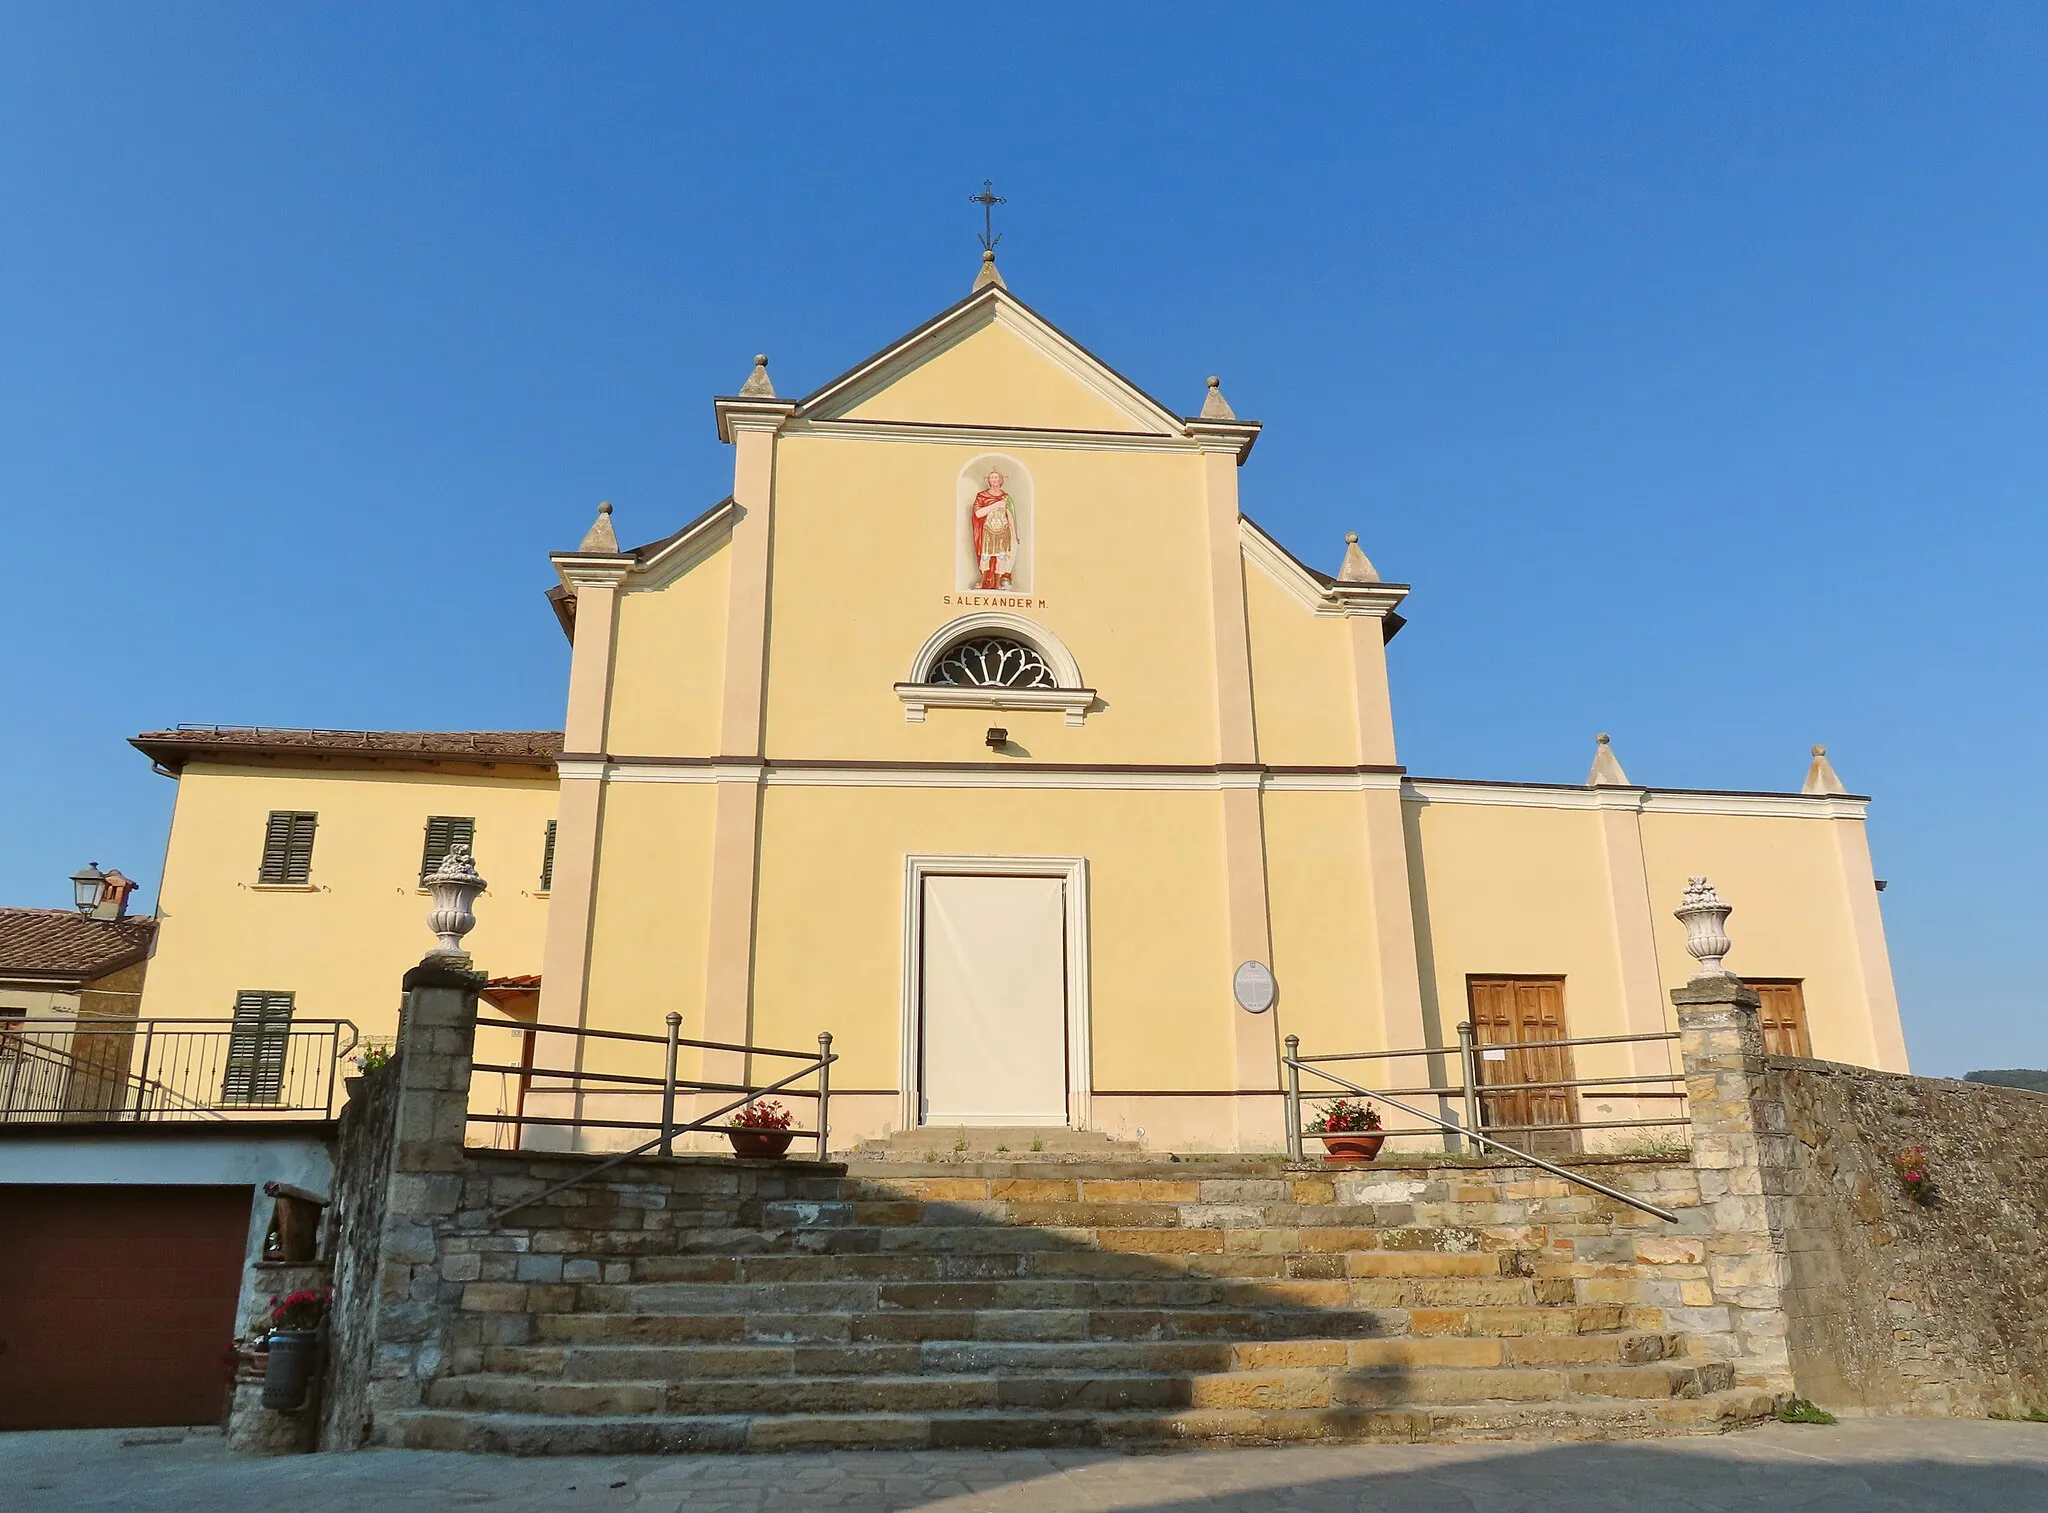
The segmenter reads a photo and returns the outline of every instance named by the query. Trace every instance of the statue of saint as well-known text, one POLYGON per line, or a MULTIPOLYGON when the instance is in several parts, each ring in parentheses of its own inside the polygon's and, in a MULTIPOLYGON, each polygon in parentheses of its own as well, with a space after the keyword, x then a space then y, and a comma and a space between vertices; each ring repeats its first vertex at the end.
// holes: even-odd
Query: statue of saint
POLYGON ((1017 526, 1006 489, 1006 479, 1000 471, 991 470, 971 506, 975 560, 979 575, 978 587, 984 591, 1011 588, 1016 547, 1017 526))

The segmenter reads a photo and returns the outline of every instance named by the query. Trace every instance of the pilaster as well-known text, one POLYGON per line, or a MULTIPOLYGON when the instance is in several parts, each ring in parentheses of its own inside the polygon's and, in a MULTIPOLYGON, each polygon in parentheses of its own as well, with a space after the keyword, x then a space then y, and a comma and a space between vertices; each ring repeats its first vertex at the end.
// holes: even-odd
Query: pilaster
MULTIPOLYGON (((1648 791, 1639 787, 1592 787, 1591 791, 1598 806, 1603 861, 1608 885, 1608 905, 1621 994, 1624 1033, 1641 1036, 1663 1034, 1666 1030, 1654 921, 1641 829, 1641 814, 1648 791)), ((1658 1042, 1638 1042, 1630 1047, 1633 1072, 1643 1076, 1662 1075, 1669 1071, 1664 1049, 1658 1042)))
POLYGON ((575 632, 564 733, 564 757, 557 763, 559 784, 555 847, 542 965, 540 1016, 546 1022, 583 1027, 587 1014, 587 985, 600 839, 609 707, 616 650, 619 593, 634 564, 628 555, 559 554, 553 560, 564 585, 575 593, 575 632))
MULTIPOLYGON (((1221 793, 1229 957, 1227 971, 1248 960, 1272 963, 1268 888, 1241 539, 1237 469, 1259 427, 1238 421, 1189 421, 1189 430, 1200 445, 1206 516, 1219 763, 1228 770, 1221 793)), ((1274 1014, 1250 1014, 1237 1006, 1225 987, 1222 999, 1232 1017, 1235 1088, 1270 1090, 1278 1085, 1278 1041, 1274 1014)))
MULTIPOLYGON (((765 396, 717 400, 720 435, 735 446, 734 519, 729 550, 732 556, 722 689, 719 754, 731 764, 718 770, 713 832, 703 1028, 705 1039, 737 1044, 751 1044, 751 1001, 760 819, 760 759, 763 753, 768 621, 772 579, 775 450, 779 428, 794 412, 795 404, 765 396)), ((705 1053, 704 1076, 713 1081, 742 1081, 749 1072, 744 1059, 725 1053, 705 1053)))
POLYGON ((1389 616, 1408 591, 1403 584, 1341 583, 1330 591, 1342 604, 1349 632, 1360 765, 1388 768, 1384 782, 1368 784, 1363 795, 1363 833, 1370 892, 1368 907, 1378 966, 1379 1034, 1382 1048, 1419 1047, 1427 1043, 1412 883, 1404 821, 1385 648, 1389 616))
POLYGON ((1788 1393, 1793 1389, 1784 1295, 1791 1279, 1786 1234, 1794 1150, 1785 1111, 1766 1078, 1758 996, 1733 975, 1717 973, 1696 978, 1670 995, 1678 1016, 1692 1130, 1693 1160, 1708 1221, 1707 1264, 1717 1318, 1697 1322, 1726 1330, 1722 1342, 1735 1366, 1738 1383, 1788 1393))
POLYGON ((1848 800, 1836 800, 1836 816, 1827 822, 1835 840, 1856 962, 1872 1031, 1871 1064, 1881 1070, 1905 1074, 1910 1069, 1866 827, 1860 804, 1850 813, 1848 800))

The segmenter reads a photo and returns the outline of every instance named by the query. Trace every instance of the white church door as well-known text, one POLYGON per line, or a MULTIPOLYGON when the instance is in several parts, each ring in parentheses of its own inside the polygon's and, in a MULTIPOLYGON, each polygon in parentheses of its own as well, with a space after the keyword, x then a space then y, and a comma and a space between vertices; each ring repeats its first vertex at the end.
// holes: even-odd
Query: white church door
POLYGON ((1064 1126, 1068 1123, 1065 881, 1056 877, 927 875, 923 880, 921 947, 921 1119, 925 1124, 1064 1126))

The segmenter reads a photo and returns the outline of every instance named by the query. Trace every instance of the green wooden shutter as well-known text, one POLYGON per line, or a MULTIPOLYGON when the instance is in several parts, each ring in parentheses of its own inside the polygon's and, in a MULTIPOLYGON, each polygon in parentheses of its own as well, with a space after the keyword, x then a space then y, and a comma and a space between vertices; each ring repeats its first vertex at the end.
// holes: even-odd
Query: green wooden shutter
POLYGON ((312 812, 274 811, 268 815, 258 881, 265 883, 306 883, 309 878, 317 814, 312 812))
POLYGON ((473 817, 433 816, 427 820, 420 874, 423 878, 437 868, 451 847, 458 844, 471 848, 473 855, 475 822, 473 817))
POLYGON ((281 1101, 294 1001, 293 992, 243 990, 237 994, 222 1086, 222 1103, 233 1105, 274 1104, 281 1101))
POLYGON ((557 821, 551 820, 546 823, 543 858, 540 879, 540 891, 545 892, 551 891, 552 868, 554 859, 557 829, 557 821))

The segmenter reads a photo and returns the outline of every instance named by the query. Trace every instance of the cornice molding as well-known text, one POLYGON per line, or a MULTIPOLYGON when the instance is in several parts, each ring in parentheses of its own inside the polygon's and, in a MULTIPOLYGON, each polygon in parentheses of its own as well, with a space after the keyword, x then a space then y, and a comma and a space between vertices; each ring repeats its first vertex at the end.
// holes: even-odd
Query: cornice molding
POLYGON ((752 430, 775 432, 798 410, 797 402, 764 397, 742 396, 718 396, 713 401, 718 437, 722 442, 731 443, 739 432, 752 430))
POLYGON ((1403 785, 1404 800, 1415 805, 1450 804, 1502 807, 1678 814, 1815 819, 1865 819, 1869 799, 1856 796, 1811 796, 1801 794, 1524 784, 1478 780, 1408 778, 1403 785))
POLYGON ((798 416, 782 428, 781 436, 881 442, 928 442, 959 445, 1106 451, 1191 454, 1196 448, 1192 440, 1184 435, 1166 436, 1143 432, 1099 431, 1005 426, 982 423, 952 423, 843 418, 811 419, 798 416))
POLYGON ((880 393, 912 369, 992 323, 1010 330, 1130 419, 1144 432, 1176 437, 1183 429, 1181 419, 1000 285, 991 284, 977 290, 799 401, 800 415, 809 420, 843 421, 845 413, 880 393))
POLYGON ((628 588, 633 592, 658 590, 667 586, 702 561, 729 539, 733 525, 742 512, 735 501, 729 498, 684 531, 639 561, 628 588))
POLYGON ((1187 434, 1202 452, 1231 452, 1240 467, 1247 460, 1262 428, 1258 421, 1214 420, 1195 417, 1182 421, 1187 434))
POLYGON ((923 723, 929 708, 951 708, 1004 710, 1063 710, 1067 726, 1082 726, 1096 698, 1096 690, 1087 687, 1042 689, 983 687, 920 683, 899 683, 892 686, 904 706, 906 723, 923 723))
POLYGON ((1384 619, 1410 594, 1410 585, 1399 583, 1357 584, 1326 582, 1281 546, 1279 542, 1247 516, 1239 515, 1240 539, 1245 560, 1265 573, 1308 611, 1320 617, 1344 617, 1361 615, 1384 619))
POLYGON ((618 587, 635 569, 637 564, 630 554, 608 554, 556 553, 550 555, 550 562, 555 568, 563 586, 572 592, 585 587, 618 587))

